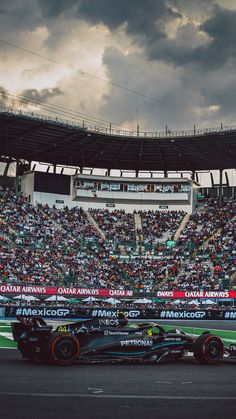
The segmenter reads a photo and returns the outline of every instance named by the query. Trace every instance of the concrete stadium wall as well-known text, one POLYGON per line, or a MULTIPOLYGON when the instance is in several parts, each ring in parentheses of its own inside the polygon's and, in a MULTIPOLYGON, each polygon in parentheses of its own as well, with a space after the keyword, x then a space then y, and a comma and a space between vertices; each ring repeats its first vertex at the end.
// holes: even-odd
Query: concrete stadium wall
MULTIPOLYGON (((74 187, 73 177, 70 178, 70 194, 68 195, 50 192, 40 191, 34 190, 35 178, 35 172, 31 172, 24 174, 21 178, 21 191, 30 197, 30 201, 34 206, 38 203, 47 204, 51 207, 54 206, 59 209, 65 206, 72 208, 77 206, 87 210, 90 208, 97 209, 107 209, 111 211, 115 209, 122 210, 126 212, 156 210, 163 211, 182 210, 189 214, 193 212, 196 202, 195 196, 196 192, 192 187, 189 192, 162 193, 154 192, 134 192, 89 190, 83 189, 78 189, 74 187)), ((60 175, 58 175, 58 182, 60 182, 60 175)), ((50 173, 46 174, 50 178, 50 173)))

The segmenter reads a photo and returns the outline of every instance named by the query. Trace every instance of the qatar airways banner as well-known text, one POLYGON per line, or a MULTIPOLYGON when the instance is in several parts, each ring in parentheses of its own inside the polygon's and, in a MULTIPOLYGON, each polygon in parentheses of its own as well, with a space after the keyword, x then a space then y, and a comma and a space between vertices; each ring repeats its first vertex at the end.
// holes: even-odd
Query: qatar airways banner
POLYGON ((109 296, 118 297, 128 297, 133 296, 133 291, 127 290, 100 289, 86 288, 76 288, 62 287, 40 286, 12 285, 0 284, 0 293, 2 294, 6 293, 17 294, 54 295, 73 296, 84 297, 88 296, 101 297, 111 297, 109 296))
POLYGON ((157 293, 157 297, 160 298, 166 299, 167 298, 173 298, 177 299, 188 298, 192 299, 195 298, 236 298, 236 291, 227 291, 221 290, 215 291, 199 290, 195 291, 189 290, 187 291, 158 291, 157 293))
MULTIPOLYGON (((77 288, 61 287, 25 285, 14 285, 0 284, 0 294, 19 294, 52 295, 56 295, 84 297, 88 296, 101 297, 133 297, 133 290, 123 290, 87 288, 77 288)), ((158 291, 156 295, 159 298, 167 299, 170 298, 179 299, 184 298, 188 298, 192 299, 197 298, 236 298, 236 291, 208 291, 204 290, 190 291, 192 290, 184 291, 179 291, 158 291)))

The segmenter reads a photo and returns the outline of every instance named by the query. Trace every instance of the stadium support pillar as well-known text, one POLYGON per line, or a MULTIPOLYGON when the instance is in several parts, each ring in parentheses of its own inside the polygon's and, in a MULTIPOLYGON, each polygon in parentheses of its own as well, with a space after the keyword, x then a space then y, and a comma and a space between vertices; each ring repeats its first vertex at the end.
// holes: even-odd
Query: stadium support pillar
POLYGON ((168 178, 168 171, 166 170, 164 170, 164 178, 168 178))
POLYGON ((8 172, 10 164, 10 162, 7 162, 4 170, 3 176, 6 177, 7 177, 8 172))
POLYGON ((15 189, 16 197, 18 197, 19 191, 19 172, 18 174, 19 170, 19 159, 17 159, 16 162, 16 172, 15 185, 15 189))
POLYGON ((138 171, 138 168, 135 172, 135 175, 137 179, 138 177, 139 169, 138 171))
POLYGON ((195 171, 192 171, 191 178, 194 182, 195 179, 195 171))
POLYGON ((229 173, 225 172, 225 176, 227 188, 229 188, 229 181, 228 174, 229 173))
POLYGON ((210 173, 211 181, 211 185, 213 189, 215 187, 213 175, 214 174, 210 173))
POLYGON ((219 206, 222 207, 223 190, 223 169, 220 169, 220 177, 219 182, 220 180, 219 187, 219 206))

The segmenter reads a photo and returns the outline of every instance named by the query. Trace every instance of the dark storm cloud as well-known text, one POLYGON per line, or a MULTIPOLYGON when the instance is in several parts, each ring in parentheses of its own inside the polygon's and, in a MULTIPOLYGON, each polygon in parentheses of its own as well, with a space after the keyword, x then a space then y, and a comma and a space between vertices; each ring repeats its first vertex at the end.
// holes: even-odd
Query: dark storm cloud
POLYGON ((180 16, 181 15, 170 8, 165 0, 146 0, 145 2, 142 0, 49 0, 38 0, 38 3, 41 7, 45 16, 51 16, 56 17, 63 12, 74 12, 80 19, 84 19, 92 24, 103 24, 112 30, 126 23, 128 32, 137 33, 141 30, 141 32, 148 31, 150 27, 154 27, 155 21, 165 18, 180 16))
MULTIPOLYGON (((110 83, 107 88, 107 95, 102 97, 102 101, 96 91, 94 96, 98 103, 95 112, 100 112, 101 117, 109 117, 111 121, 119 119, 120 123, 137 122, 137 107, 146 120, 146 128, 169 124, 170 119, 172 128, 184 127, 195 124, 197 117, 213 107, 220 110, 210 111, 209 116, 216 117, 230 116, 234 120, 236 75, 235 68, 236 46, 236 9, 227 10, 223 0, 44 0, 0 0, 0 39, 59 61, 70 64, 74 54, 80 58, 80 48, 89 50, 86 30, 90 39, 94 36, 96 59, 100 59, 103 51, 103 66, 102 70, 106 69, 106 76, 110 83), (156 104, 152 101, 116 88, 112 85, 118 84, 142 93, 147 96, 160 98, 160 102, 156 104), (103 37, 96 39, 96 33, 102 33, 103 37), (164 104, 174 104, 176 110, 164 104), (108 28, 109 32, 103 30, 102 25, 108 28), (215 6, 221 1, 222 7, 215 6), (119 48, 111 50, 114 46, 119 48)), ((23 90, 20 94, 28 97, 30 102, 45 101, 55 98, 54 103, 64 104, 62 93, 59 88, 49 89, 40 90, 32 89, 23 90)), ((7 59, 11 68, 17 67, 17 61, 24 50, 16 52, 8 44, 0 44, 0 59, 7 70, 7 59)), ((68 75, 63 82, 63 91, 71 99, 74 93, 73 76, 68 75)), ((25 76, 24 83, 43 72, 43 64, 35 58, 33 71, 25 76)), ((13 106, 11 101, 7 97, 8 91, 0 91, 0 104, 13 106)), ((94 102, 92 93, 88 99, 85 93, 88 113, 94 102)), ((73 105, 77 110, 78 98, 72 98, 73 105)), ((90 56, 86 70, 90 73, 90 56)), ((82 66, 87 66, 84 59, 82 66)), ((27 54, 23 58, 27 61, 27 54)), ((30 87, 37 85, 31 83, 30 87)))
POLYGON ((125 55, 115 47, 110 47, 105 50, 103 59, 110 80, 119 80, 124 86, 128 86, 132 90, 141 92, 156 99, 152 100, 138 95, 134 95, 112 86, 108 93, 103 95, 103 101, 100 110, 107 119, 112 121, 116 121, 118 125, 132 123, 133 128, 140 123, 140 130, 164 130, 166 124, 173 129, 181 128, 195 125, 192 121, 195 118, 191 115, 192 97, 189 91, 185 91, 176 74, 176 70, 163 64, 156 63, 151 66, 140 54, 136 53, 125 55), (185 114, 186 108, 190 111, 185 114))
POLYGON ((65 12, 73 12, 77 10, 78 8, 79 1, 77 0, 37 0, 38 4, 41 8, 45 17, 49 17, 51 18, 56 17, 60 15, 65 12))
POLYGON ((229 61, 235 61, 236 49, 236 11, 223 9, 219 7, 215 7, 214 11, 214 15, 204 22, 199 29, 209 37, 205 44, 194 48, 184 43, 178 43, 178 35, 176 39, 165 39, 158 42, 154 42, 147 47, 147 53, 150 59, 155 60, 161 59, 172 64, 181 66, 193 63, 200 65, 204 69, 215 69, 225 65, 229 61))
POLYGON ((8 98, 8 92, 4 87, 0 86, 0 106, 6 106, 8 98))
POLYGON ((170 8, 165 0, 146 0, 145 2, 142 0, 99 0, 101 1, 93 0, 80 0, 78 12, 80 17, 94 24, 102 23, 112 30, 125 24, 126 31, 130 34, 143 36, 143 34, 147 35, 152 32, 164 36, 162 25, 165 21, 171 18, 180 17, 181 15, 170 8))
POLYGON ((224 63, 228 59, 234 58, 236 51, 236 11, 231 10, 227 10, 216 7, 215 9, 216 13, 213 17, 205 22, 200 28, 207 33, 211 37, 212 41, 207 49, 208 56, 212 62, 220 63, 224 63))
POLYGON ((49 99, 59 95, 61 95, 64 93, 57 87, 55 87, 51 89, 45 88, 41 90, 33 89, 27 89, 21 92, 20 95, 20 96, 24 96, 25 98, 33 103, 47 102, 49 99))
POLYGON ((63 95, 63 92, 57 86, 51 89, 45 88, 41 90, 33 89, 26 89, 21 92, 16 96, 10 94, 8 90, 3 87, 0 87, 0 106, 9 106, 20 105, 27 106, 31 104, 36 105, 40 105, 40 103, 46 103, 49 99, 59 95, 63 95))
POLYGON ((234 76, 234 78, 229 75, 225 74, 225 81, 222 77, 217 84, 217 75, 214 83, 209 80, 208 86, 205 90, 205 101, 207 105, 215 104, 219 106, 219 109, 217 113, 218 120, 226 120, 231 119, 234 123, 235 121, 236 95, 236 81, 234 76))
POLYGON ((43 12, 44 17, 55 18, 60 16, 64 13, 93 25, 103 24, 112 31, 122 26, 126 33, 134 37, 138 37, 140 41, 143 36, 146 40, 154 36, 157 38, 165 36, 164 29, 165 22, 171 19, 182 16, 181 14, 169 7, 165 0, 137 0, 50 0, 37 0, 43 12))
POLYGON ((143 47, 144 53, 149 60, 161 60, 174 65, 181 66, 194 63, 207 70, 224 66, 226 62, 232 60, 236 54, 236 11, 224 9, 216 5, 216 0, 197 0, 193 3, 185 0, 145 0, 100 0, 37 0, 43 11, 44 17, 57 17, 65 13, 94 25, 103 24, 112 31, 122 28, 131 38, 136 43, 143 47), (181 26, 177 32, 176 38, 169 38, 166 33, 165 24, 183 16, 186 11, 194 16, 201 16, 205 10, 205 22, 197 28, 193 23, 188 22, 186 26, 181 26), (202 36, 201 32, 205 32, 205 43, 196 46, 192 39, 202 36), (188 33, 192 31, 192 37, 188 38, 188 33), (185 29, 185 40, 183 35, 185 29))
POLYGON ((42 24, 42 14, 37 5, 37 0, 19 0, 21 1, 13 0, 10 1, 6 0, 0 0, 0 37, 5 35, 9 38, 13 34, 30 30, 32 30, 42 24))
POLYGON ((156 61, 161 60, 179 66, 195 63, 204 69, 221 67, 236 55, 236 11, 224 9, 214 5, 214 0, 197 0, 193 3, 185 0, 131 0, 20 0, 22 2, 1 0, 0 34, 9 31, 9 24, 14 30, 26 31, 44 25, 49 28, 48 47, 52 47, 58 38, 57 25, 57 18, 63 19, 65 26, 73 18, 95 25, 103 24, 110 29, 112 33, 122 28, 132 41, 142 47, 147 59, 156 61), (190 13, 192 9, 194 14, 199 10, 207 10, 205 21, 201 26, 197 27, 188 21, 185 39, 183 35, 184 26, 180 26, 175 38, 169 38, 166 32, 166 24, 183 17, 186 12, 190 13), (192 31, 192 37, 197 39, 201 32, 205 32, 205 44, 195 45, 188 37, 188 33, 192 31))

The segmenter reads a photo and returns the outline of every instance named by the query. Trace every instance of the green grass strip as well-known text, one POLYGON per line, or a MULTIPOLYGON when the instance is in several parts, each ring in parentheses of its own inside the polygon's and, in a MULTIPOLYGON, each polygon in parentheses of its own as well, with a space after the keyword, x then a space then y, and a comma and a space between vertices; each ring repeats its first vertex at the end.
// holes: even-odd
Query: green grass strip
POLYGON ((12 332, 11 327, 6 325, 7 326, 0 327, 0 336, 1 334, 1 333, 6 332, 11 333, 12 332))
POLYGON ((0 348, 16 348, 17 345, 16 342, 12 341, 12 340, 0 335, 0 348))
POLYGON ((225 341, 229 340, 233 340, 236 341, 236 331, 227 330, 213 329, 212 330, 208 328, 198 328, 181 326, 171 325, 163 325, 164 328, 168 330, 170 329, 177 328, 178 328, 189 334, 199 335, 203 333, 204 331, 208 331, 215 335, 219 336, 220 337, 225 341))

